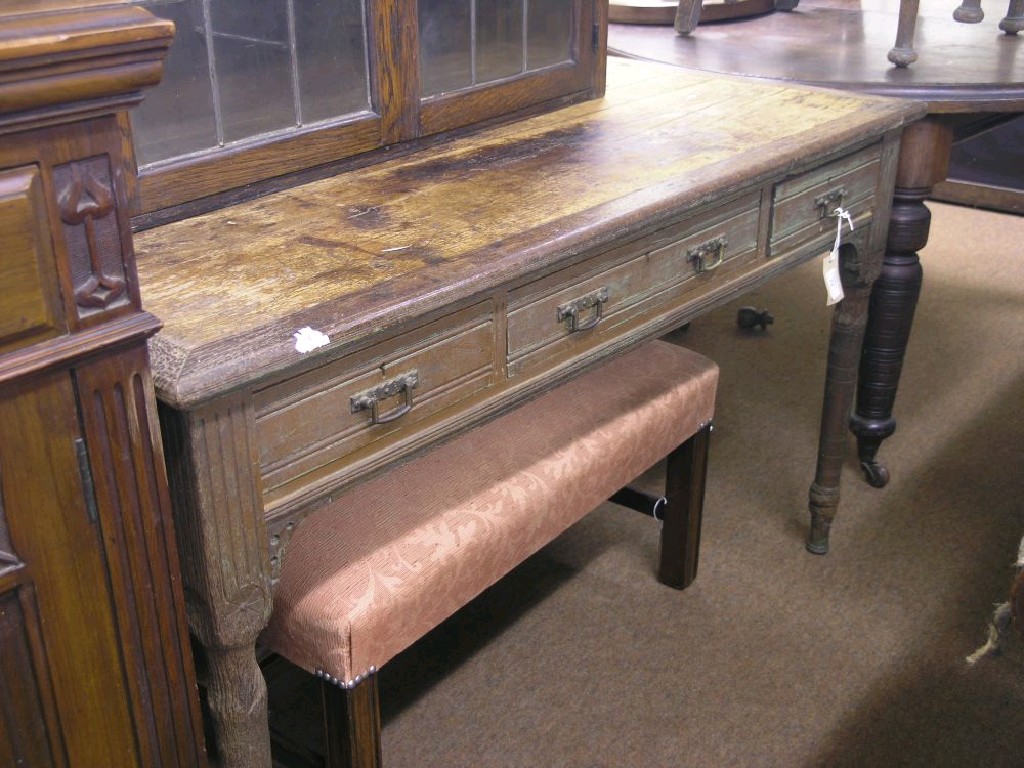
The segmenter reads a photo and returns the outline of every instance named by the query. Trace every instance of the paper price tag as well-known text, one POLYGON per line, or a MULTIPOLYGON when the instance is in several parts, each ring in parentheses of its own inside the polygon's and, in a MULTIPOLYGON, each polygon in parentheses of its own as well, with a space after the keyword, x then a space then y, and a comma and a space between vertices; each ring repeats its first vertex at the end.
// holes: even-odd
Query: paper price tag
POLYGON ((839 258, 838 251, 834 250, 825 257, 823 264, 823 276, 827 294, 827 301, 826 306, 830 306, 836 304, 844 298, 844 294, 839 269, 839 258))
POLYGON ((852 232, 854 228, 851 214, 841 207, 837 207, 833 214, 837 217, 837 231, 834 245, 832 250, 825 258, 822 266, 823 270, 823 277, 827 293, 827 301, 826 306, 834 305, 844 298, 844 294, 839 269, 839 252, 842 236, 842 226, 844 219, 848 224, 852 232))

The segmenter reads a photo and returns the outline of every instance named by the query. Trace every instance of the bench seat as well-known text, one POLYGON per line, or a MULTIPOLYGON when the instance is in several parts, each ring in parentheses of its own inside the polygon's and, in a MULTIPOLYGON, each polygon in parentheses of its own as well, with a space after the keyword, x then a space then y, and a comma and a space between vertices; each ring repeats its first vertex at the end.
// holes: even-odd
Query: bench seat
MULTIPOLYGON (((708 427, 713 415, 719 369, 711 360, 684 348, 657 340, 586 373, 533 400, 418 457, 349 490, 304 520, 293 535, 274 597, 273 615, 261 639, 265 647, 347 690, 402 651, 643 472, 708 427)), ((704 465, 701 461, 699 482, 676 484, 691 498, 669 500, 662 543, 663 560, 688 560, 673 586, 682 587, 695 575, 704 465), (671 523, 673 505, 687 512, 687 519, 671 523)))

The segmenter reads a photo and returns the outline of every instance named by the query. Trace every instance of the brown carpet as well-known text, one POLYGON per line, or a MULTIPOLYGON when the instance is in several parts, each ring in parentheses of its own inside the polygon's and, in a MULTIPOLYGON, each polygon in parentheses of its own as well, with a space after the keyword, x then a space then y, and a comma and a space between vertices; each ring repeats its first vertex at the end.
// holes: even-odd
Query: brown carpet
POLYGON ((382 671, 385 764, 390 768, 537 766, 952 766, 1024 766, 1024 639, 1014 638, 1004 653, 968 668, 963 658, 982 643, 993 604, 1005 599, 1024 526, 1024 475, 1020 445, 1024 430, 1024 218, 935 204, 931 243, 922 255, 927 275, 895 412, 900 426, 879 454, 894 478, 882 491, 865 484, 850 454, 830 555, 819 557, 804 552, 807 489, 813 473, 829 315, 816 261, 674 335, 675 340, 715 358, 722 368, 699 577, 685 593, 655 582, 656 522, 607 503, 382 671), (737 306, 768 307, 776 319, 766 332, 740 332, 733 323, 737 306))

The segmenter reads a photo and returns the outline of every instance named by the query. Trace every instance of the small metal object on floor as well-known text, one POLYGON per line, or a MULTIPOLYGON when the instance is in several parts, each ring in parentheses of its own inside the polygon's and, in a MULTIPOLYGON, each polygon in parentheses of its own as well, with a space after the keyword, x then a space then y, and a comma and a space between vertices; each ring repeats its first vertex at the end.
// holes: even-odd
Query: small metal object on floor
POLYGON ((759 327, 763 332, 768 328, 766 327, 774 322, 774 318, 767 309, 759 310, 753 307, 741 307, 737 312, 736 321, 739 328, 745 330, 749 330, 759 327))

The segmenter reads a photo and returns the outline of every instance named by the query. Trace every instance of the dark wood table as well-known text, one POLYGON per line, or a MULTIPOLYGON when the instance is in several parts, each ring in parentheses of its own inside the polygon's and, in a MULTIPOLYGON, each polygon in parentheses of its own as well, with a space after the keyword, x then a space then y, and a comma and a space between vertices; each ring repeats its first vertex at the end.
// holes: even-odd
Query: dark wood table
MULTIPOLYGON (((609 48, 613 54, 663 62, 708 72, 739 75, 882 95, 911 98, 927 103, 928 118, 911 126, 903 135, 884 268, 873 289, 851 430, 857 435, 860 463, 869 482, 879 488, 888 482, 889 472, 875 460, 881 442, 895 432, 893 406, 923 275, 918 253, 928 241, 930 214, 924 202, 935 184, 946 178, 953 141, 1024 111, 1024 42, 1000 32, 997 26, 1006 6, 991 8, 982 24, 962 25, 951 18, 956 2, 922 0, 914 43, 919 59, 906 69, 897 69, 886 59, 897 25, 898 3, 879 0, 802 0, 795 11, 699 27, 691 36, 678 37, 671 26, 610 25, 609 48)), ((972 265, 979 254, 963 254, 972 265)))

